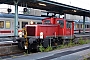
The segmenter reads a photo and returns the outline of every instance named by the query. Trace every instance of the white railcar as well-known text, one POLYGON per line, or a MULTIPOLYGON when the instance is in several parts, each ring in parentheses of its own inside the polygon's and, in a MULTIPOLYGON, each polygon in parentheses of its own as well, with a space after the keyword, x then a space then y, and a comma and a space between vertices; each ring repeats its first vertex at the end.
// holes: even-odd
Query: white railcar
MULTIPOLYGON (((83 20, 81 21, 79 20, 78 22, 78 20, 74 22, 74 33, 82 33, 83 31, 83 20)), ((86 21, 85 24, 85 33, 86 33, 90 32, 90 22, 88 21, 86 21)))
MULTIPOLYGON (((14 22, 15 18, 14 20, 14 14, 8 14, 0 13, 0 36, 14 36, 14 22)), ((30 24, 31 21, 35 22, 34 23, 34 24, 38 24, 42 22, 40 21, 46 17, 35 16, 27 15, 23 15, 19 14, 18 17, 18 24, 19 28, 18 26, 18 32, 22 30, 23 26, 24 28, 26 24, 30 24)))

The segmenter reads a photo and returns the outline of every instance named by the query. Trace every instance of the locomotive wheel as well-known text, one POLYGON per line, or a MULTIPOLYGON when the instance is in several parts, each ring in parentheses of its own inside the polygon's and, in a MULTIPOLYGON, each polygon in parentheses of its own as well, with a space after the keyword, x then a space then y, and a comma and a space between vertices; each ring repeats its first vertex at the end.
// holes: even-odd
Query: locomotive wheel
POLYGON ((37 46, 38 46, 36 42, 35 41, 31 44, 29 43, 28 49, 28 53, 33 52, 37 52, 38 48, 37 46))
POLYGON ((24 42, 23 41, 19 41, 18 43, 18 47, 22 50, 24 50, 24 42))

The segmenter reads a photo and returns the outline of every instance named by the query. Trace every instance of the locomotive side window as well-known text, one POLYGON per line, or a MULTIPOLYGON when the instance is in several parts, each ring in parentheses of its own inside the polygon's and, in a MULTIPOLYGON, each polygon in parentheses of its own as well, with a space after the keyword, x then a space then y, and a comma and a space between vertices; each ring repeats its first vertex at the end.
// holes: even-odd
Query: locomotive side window
POLYGON ((66 27, 69 28, 71 28, 71 22, 66 21, 68 22, 66 22, 66 27))
POLYGON ((5 24, 6 26, 4 27, 9 28, 11 27, 10 22, 11 21, 6 21, 5 24))
POLYGON ((22 28, 24 28, 27 23, 28 25, 28 22, 22 22, 22 28))
POLYGON ((64 26, 64 21, 62 20, 57 20, 57 23, 61 25, 60 26, 62 29, 64 26))
POLYGON ((4 28, 4 21, 0 21, 0 28, 4 28))
POLYGON ((50 20, 46 20, 45 19, 44 24, 50 24, 50 20))

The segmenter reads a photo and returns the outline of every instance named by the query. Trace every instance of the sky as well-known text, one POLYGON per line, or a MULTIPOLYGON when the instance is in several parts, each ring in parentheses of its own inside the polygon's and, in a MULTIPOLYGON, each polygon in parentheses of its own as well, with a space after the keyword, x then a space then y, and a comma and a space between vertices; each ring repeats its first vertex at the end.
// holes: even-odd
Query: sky
POLYGON ((49 1, 53 1, 57 2, 62 3, 73 6, 85 9, 90 10, 90 0, 51 0, 49 1))

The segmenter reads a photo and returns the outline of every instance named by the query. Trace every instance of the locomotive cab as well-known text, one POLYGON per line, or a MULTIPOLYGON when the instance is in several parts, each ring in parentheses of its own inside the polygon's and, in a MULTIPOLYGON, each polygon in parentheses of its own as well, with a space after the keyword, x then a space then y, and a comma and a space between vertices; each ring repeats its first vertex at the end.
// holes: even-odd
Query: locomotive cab
POLYGON ((73 39, 74 37, 74 22, 71 20, 66 20, 62 18, 47 18, 43 20, 42 23, 45 24, 49 24, 58 25, 57 29, 58 27, 57 32, 58 30, 57 35, 58 36, 62 37, 62 39, 73 39))
POLYGON ((59 35, 61 35, 62 39, 73 39, 74 37, 74 25, 73 21, 62 19, 56 19, 56 23, 59 24, 59 28, 58 26, 59 30, 59 32, 58 30, 59 35))

